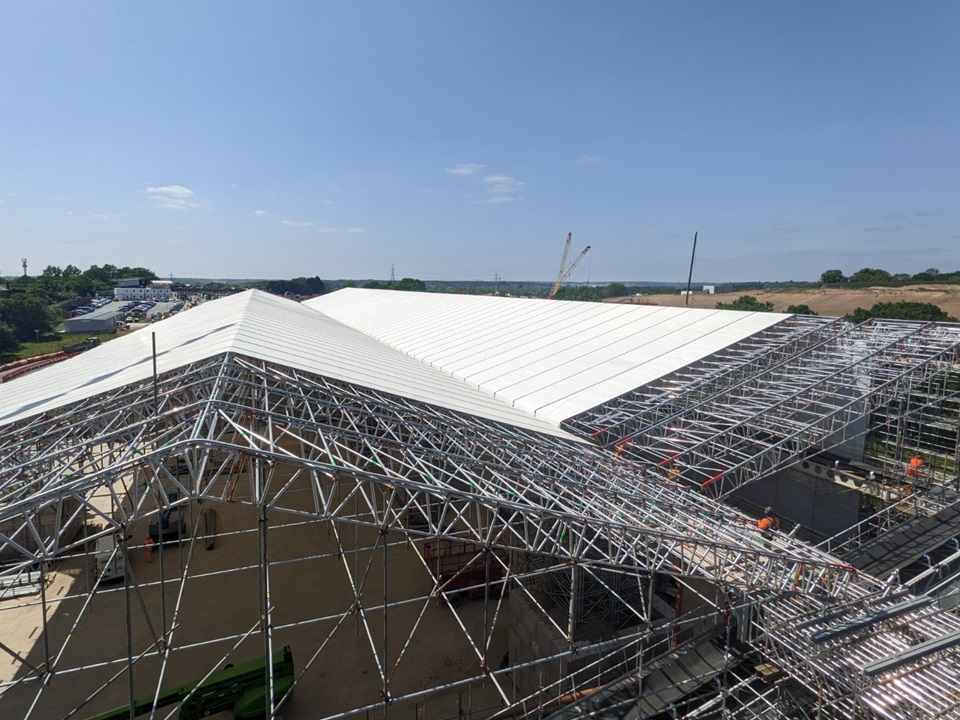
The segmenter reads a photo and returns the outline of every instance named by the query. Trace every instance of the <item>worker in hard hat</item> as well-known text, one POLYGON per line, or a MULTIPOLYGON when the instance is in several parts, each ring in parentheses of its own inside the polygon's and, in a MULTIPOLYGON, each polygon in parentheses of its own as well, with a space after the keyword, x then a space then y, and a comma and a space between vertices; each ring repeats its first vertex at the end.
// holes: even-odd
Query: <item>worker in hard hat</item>
POLYGON ((924 465, 924 461, 921 455, 918 452, 909 462, 906 472, 907 476, 911 478, 916 478, 919 476, 920 472, 924 465))
POLYGON ((779 530, 780 526, 780 521, 773 509, 774 508, 767 506, 764 511, 764 515, 757 523, 757 527, 766 533, 779 530))

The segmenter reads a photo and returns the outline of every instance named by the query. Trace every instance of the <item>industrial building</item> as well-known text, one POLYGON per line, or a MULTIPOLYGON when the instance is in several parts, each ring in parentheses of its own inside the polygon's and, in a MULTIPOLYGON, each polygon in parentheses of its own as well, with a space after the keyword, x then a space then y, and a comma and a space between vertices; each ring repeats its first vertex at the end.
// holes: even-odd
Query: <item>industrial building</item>
POLYGON ((88 335, 115 332, 117 322, 123 319, 124 313, 111 304, 86 314, 64 319, 64 332, 68 334, 84 334, 88 335))
POLYGON ((299 304, 256 291, 225 297, 0 387, 0 580, 0 647, 11 663, 0 667, 0 717, 50 718, 199 717, 223 710, 287 718, 587 718, 960 718, 960 618, 955 614, 960 532, 960 325, 836 319, 783 314, 346 289, 299 304), (764 506, 772 506, 780 526, 758 528, 764 506))

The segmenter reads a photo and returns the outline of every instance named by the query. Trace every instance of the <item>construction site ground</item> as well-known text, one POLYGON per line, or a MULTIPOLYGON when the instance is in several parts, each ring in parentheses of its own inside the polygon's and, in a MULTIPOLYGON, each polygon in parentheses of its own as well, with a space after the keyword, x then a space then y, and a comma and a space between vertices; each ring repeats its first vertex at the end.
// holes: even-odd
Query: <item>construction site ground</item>
MULTIPOLYGON (((383 549, 336 557, 337 541, 332 525, 306 516, 275 512, 270 517, 268 539, 272 617, 274 627, 273 650, 292 645, 297 675, 322 645, 326 644, 279 716, 291 720, 322 717, 380 701, 382 686, 367 631, 351 608, 354 596, 344 566, 364 577, 363 604, 378 652, 383 652, 381 631, 386 631, 391 694, 411 693, 477 674, 479 660, 465 638, 460 621, 478 638, 483 638, 484 599, 466 600, 453 609, 425 596, 433 585, 418 555, 399 532, 388 534, 389 627, 383 625, 383 549), (419 617, 422 632, 414 634, 399 663, 398 657, 419 617)), ((167 628, 174 627, 172 647, 192 647, 172 653, 161 683, 162 689, 201 678, 210 670, 264 656, 264 640, 260 631, 257 508, 238 503, 215 503, 218 535, 213 549, 208 551, 199 537, 190 558, 189 544, 166 546, 163 559, 167 628), (176 615, 181 567, 189 567, 180 610, 176 615), (226 662, 219 660, 248 632, 226 662)), ((128 703, 124 585, 116 579, 98 589, 75 630, 72 626, 87 599, 86 589, 93 580, 93 554, 55 562, 47 586, 49 648, 44 648, 39 595, 0 602, 0 641, 40 668, 46 651, 54 658, 72 632, 56 668, 91 668, 55 674, 30 718, 63 718, 114 675, 118 678, 72 716, 81 720, 128 703)), ((132 526, 130 566, 140 591, 130 593, 133 656, 143 653, 162 630, 159 586, 161 565, 157 548, 148 564, 143 545, 149 519, 141 519, 132 526)), ((485 687, 459 688, 427 698, 422 717, 457 718, 460 707, 497 709, 500 699, 489 681, 485 687)), ((39 684, 35 680, 0 693, 0 718, 26 718, 39 684)), ((153 694, 162 660, 154 653, 136 661, 134 695, 138 699, 153 694)), ((340 525, 344 547, 374 547, 379 536, 375 529, 340 525)), ((0 659, 0 682, 25 675, 22 663, 6 655, 0 659)), ((506 652, 506 627, 494 631, 489 656, 498 659, 506 652)), ((414 707, 405 703, 394 714, 409 717, 414 707)), ((156 713, 156 718, 167 717, 172 707, 156 713)))

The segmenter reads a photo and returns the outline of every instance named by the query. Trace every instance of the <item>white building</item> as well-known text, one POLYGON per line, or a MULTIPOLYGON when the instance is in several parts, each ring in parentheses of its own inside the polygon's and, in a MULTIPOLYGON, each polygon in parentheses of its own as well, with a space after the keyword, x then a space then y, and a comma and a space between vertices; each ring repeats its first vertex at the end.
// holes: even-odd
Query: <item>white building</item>
POLYGON ((137 286, 119 286, 114 289, 114 298, 117 300, 170 300, 172 296, 170 281, 158 281, 149 282, 147 286, 143 287, 137 286))

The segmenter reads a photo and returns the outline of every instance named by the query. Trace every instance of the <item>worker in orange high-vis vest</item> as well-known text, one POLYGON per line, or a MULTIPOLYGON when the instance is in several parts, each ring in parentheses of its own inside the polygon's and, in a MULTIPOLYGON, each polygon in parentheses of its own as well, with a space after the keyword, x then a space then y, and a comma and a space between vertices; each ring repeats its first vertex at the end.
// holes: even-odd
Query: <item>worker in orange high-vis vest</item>
POLYGON ((758 528, 766 532, 770 532, 779 530, 780 524, 779 518, 776 515, 773 508, 768 506, 764 511, 764 516, 757 523, 758 528))
POLYGON ((924 465, 923 457, 918 453, 909 462, 906 472, 908 477, 915 478, 919 476, 920 472, 924 465))

